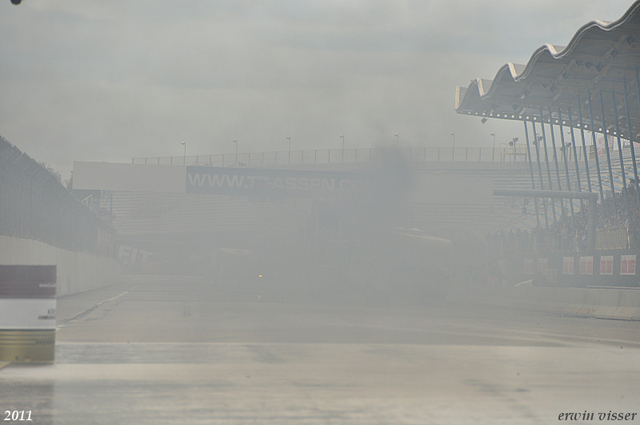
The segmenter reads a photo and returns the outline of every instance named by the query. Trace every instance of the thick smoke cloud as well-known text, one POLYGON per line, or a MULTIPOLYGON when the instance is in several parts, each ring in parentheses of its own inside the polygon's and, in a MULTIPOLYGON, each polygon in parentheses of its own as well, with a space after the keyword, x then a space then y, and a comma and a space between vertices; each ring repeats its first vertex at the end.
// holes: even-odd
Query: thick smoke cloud
POLYGON ((492 78, 499 67, 509 61, 525 63, 533 50, 544 43, 565 44, 580 26, 592 19, 615 20, 630 6, 628 0, 515 3, 499 0, 489 2, 457 1, 267 1, 99 2, 30 0, 16 6, 0 1, 0 65, 0 134, 38 160, 48 163, 67 177, 73 160, 130 161, 132 157, 182 155, 182 142, 187 140, 188 154, 232 153, 237 138, 240 151, 288 150, 288 135, 294 149, 340 148, 343 134, 347 149, 392 143, 397 132, 402 146, 448 146, 455 131, 457 146, 490 146, 495 131, 499 143, 520 135, 520 126, 491 122, 484 126, 475 120, 457 116, 453 110, 453 89, 475 77, 492 78))

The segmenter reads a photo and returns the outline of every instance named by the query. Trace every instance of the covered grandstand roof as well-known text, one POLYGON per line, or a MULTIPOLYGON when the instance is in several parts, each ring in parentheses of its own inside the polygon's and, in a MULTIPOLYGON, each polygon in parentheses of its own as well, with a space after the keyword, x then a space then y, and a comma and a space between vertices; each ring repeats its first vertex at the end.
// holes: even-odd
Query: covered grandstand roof
POLYGON ((589 103, 591 98, 595 132, 616 134, 616 120, 622 137, 629 140, 629 121, 633 140, 640 141, 640 92, 638 70, 640 63, 640 0, 636 0, 619 20, 613 22, 591 21, 579 29, 566 47, 546 44, 535 50, 527 64, 523 65, 508 63, 501 67, 493 80, 474 79, 468 87, 456 87, 455 109, 459 113, 499 119, 522 120, 559 124, 562 117, 562 125, 591 130, 589 103), (629 109, 628 120, 625 104, 625 90, 629 109), (604 127, 602 117, 601 96, 604 109, 604 127), (582 123, 577 119, 580 111, 582 115, 582 123))

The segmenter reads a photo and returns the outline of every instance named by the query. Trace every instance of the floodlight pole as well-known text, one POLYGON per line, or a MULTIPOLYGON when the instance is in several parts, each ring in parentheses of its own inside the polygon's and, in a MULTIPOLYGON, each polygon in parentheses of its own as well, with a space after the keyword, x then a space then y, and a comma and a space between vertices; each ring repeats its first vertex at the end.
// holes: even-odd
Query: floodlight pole
POLYGON ((235 144, 235 167, 238 167, 238 143, 237 139, 233 139, 233 143, 235 144))
POLYGON ((456 161, 455 160, 455 133, 454 131, 451 135, 453 140, 452 141, 452 162, 456 161))

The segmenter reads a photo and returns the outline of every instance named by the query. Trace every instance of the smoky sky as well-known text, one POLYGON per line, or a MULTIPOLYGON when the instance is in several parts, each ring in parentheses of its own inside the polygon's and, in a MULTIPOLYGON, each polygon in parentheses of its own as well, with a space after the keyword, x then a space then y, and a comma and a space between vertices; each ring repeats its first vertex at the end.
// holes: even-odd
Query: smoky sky
POLYGON ((130 162, 132 157, 181 156, 186 141, 188 156, 235 152, 234 138, 240 152, 287 150, 290 136, 292 150, 341 148, 343 134, 346 148, 367 148, 395 143, 397 132, 400 146, 450 146, 455 132, 456 146, 491 146, 495 132, 498 145, 521 135, 522 125, 492 120, 483 126, 476 118, 455 115, 454 90, 478 77, 492 79, 499 68, 507 62, 526 63, 535 49, 546 43, 566 45, 579 28, 591 20, 618 20, 633 2, 617 0, 514 1, 440 0, 315 0, 220 0, 63 1, 25 0, 19 6, 0 0, 0 134, 36 160, 46 162, 68 177, 73 161, 130 162))

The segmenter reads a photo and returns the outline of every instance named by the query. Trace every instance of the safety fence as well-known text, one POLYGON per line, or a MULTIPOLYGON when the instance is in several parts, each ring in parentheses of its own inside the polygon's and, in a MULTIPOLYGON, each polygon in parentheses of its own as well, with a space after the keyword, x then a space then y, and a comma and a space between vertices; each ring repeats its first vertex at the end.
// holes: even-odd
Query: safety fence
MULTIPOLYGON (((583 235, 579 235, 575 232, 570 234, 562 233, 545 235, 542 248, 539 252, 577 252, 586 249, 586 245, 583 235)), ((620 249, 637 248, 631 243, 630 234, 627 228, 621 228, 609 230, 600 230, 596 231, 596 250, 616 250, 620 249)))
POLYGON ((84 252, 112 256, 115 242, 115 231, 103 222, 79 201, 44 167, 0 136, 0 235, 37 240, 53 246, 76 252, 84 252))
MULTIPOLYGON (((399 157, 412 162, 523 162, 528 161, 528 153, 525 145, 520 143, 515 146, 510 146, 494 148, 490 147, 420 147, 386 148, 332 149, 279 151, 267 152, 163 157, 133 158, 132 163, 137 164, 176 165, 226 167, 240 166, 255 167, 263 167, 287 165, 382 162, 399 157)), ((540 159, 547 157, 551 160, 565 161, 565 152, 561 147, 554 150, 550 146, 545 153, 543 149, 539 150, 540 159)), ((567 150, 567 161, 574 161, 572 150, 567 150)), ((583 156, 582 150, 577 150, 578 160, 582 160, 583 156)), ((533 150, 532 155, 535 162, 537 153, 533 150)))
MULTIPOLYGON (((519 255, 529 256, 553 253, 565 253, 590 251, 586 245, 586 234, 584 229, 568 231, 559 231, 540 229, 535 229, 530 232, 523 231, 494 233, 486 236, 489 249, 496 254, 498 258, 508 258, 519 255)), ((640 248, 635 240, 632 231, 627 227, 612 229, 600 229, 596 231, 596 250, 613 250, 636 249, 640 248)))
POLYGON ((631 247, 629 232, 626 227, 612 230, 600 230, 596 232, 596 249, 600 250, 617 249, 626 249, 631 247))

